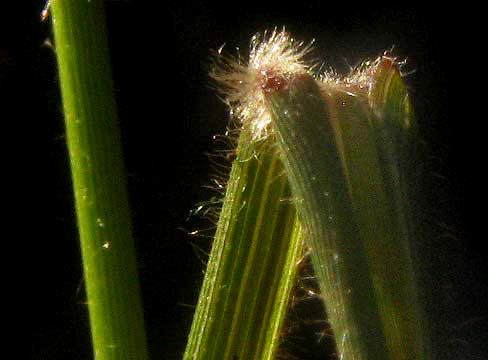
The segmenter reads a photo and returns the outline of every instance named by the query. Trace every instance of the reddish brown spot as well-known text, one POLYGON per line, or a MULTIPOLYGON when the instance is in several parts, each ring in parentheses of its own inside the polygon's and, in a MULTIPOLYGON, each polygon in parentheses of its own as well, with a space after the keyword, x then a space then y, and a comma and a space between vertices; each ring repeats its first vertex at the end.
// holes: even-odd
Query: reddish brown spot
POLYGON ((284 84, 284 79, 279 77, 267 77, 262 87, 265 90, 273 89, 271 90, 279 90, 283 88, 284 84))
POLYGON ((285 89, 287 85, 288 81, 284 76, 276 74, 273 70, 261 70, 261 86, 262 90, 268 93, 274 91, 279 91, 285 89))

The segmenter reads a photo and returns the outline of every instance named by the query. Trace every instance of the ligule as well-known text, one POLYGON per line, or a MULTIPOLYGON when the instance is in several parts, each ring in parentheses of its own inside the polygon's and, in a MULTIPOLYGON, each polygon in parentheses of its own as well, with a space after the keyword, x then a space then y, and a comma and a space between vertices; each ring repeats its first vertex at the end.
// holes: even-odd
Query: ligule
POLYGON ((341 360, 417 360, 430 358, 425 318, 419 300, 415 263, 410 247, 415 233, 410 184, 412 141, 415 137, 415 125, 407 91, 394 58, 383 56, 372 62, 365 63, 346 79, 326 73, 318 78, 309 74, 310 68, 303 59, 310 49, 293 40, 288 33, 275 31, 261 40, 254 36, 248 66, 224 57, 210 75, 221 84, 232 113, 243 125, 209 262, 184 359, 271 359, 276 353, 280 331, 296 270, 296 264, 304 246, 310 249, 312 263, 341 360))

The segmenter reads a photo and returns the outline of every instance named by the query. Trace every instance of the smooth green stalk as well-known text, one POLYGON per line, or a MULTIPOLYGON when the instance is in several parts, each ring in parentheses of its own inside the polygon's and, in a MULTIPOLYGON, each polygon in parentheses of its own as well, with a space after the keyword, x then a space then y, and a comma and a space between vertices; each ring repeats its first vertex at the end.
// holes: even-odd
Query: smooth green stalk
POLYGON ((83 261, 88 304, 95 358, 99 360, 116 359, 147 359, 147 351, 133 240, 119 130, 109 61, 103 1, 53 0, 51 4, 56 47, 65 117, 66 127, 83 261))
POLYGON ((283 174, 283 167, 271 138, 255 142, 249 129, 245 127, 241 131, 236 159, 233 164, 220 218, 191 330, 184 359, 240 359, 273 359, 279 344, 280 334, 296 269, 296 264, 302 251, 302 243, 294 207, 290 201, 283 201, 290 197, 287 179, 283 174))

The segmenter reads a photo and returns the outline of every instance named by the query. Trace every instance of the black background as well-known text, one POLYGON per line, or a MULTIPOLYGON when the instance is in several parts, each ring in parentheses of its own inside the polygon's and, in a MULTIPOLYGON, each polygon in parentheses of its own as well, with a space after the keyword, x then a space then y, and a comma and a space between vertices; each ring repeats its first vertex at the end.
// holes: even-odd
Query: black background
MULTIPOLYGON (((393 5, 318 2, 253 4, 242 1, 217 5, 186 1, 168 3, 128 0, 106 2, 111 50, 134 220, 149 343, 153 359, 180 359, 183 350, 204 268, 190 242, 208 250, 209 240, 192 238, 184 231, 204 228, 210 224, 197 219, 186 220, 194 205, 214 195, 203 186, 210 184, 212 170, 206 153, 216 148, 211 136, 225 132, 227 111, 211 89, 208 77, 209 51, 225 43, 229 52, 238 46, 245 55, 250 37, 256 32, 284 25, 299 40, 317 39, 314 55, 343 73, 359 61, 379 54, 395 45, 394 54, 409 60, 406 70, 416 70, 405 79, 410 89, 422 134, 430 149, 430 157, 425 160, 431 178, 429 192, 434 211, 419 215, 419 220, 432 229, 433 236, 428 241, 436 266, 434 293, 440 308, 446 313, 444 326, 446 359, 482 359, 486 357, 486 268, 484 247, 486 215, 485 164, 486 112, 480 111, 486 103, 486 66, 484 58, 484 24, 479 16, 483 11, 466 3, 439 7, 415 4, 393 5)), ((40 23, 39 16, 44 3, 36 1, 11 2, 2 11, 0 26, 0 117, 2 121, 3 178, 9 182, 3 189, 7 216, 4 224, 7 295, 15 304, 5 315, 15 314, 19 330, 10 332, 16 339, 29 344, 18 349, 28 351, 31 359, 88 359, 92 357, 86 308, 84 304, 83 281, 54 51, 42 43, 51 36, 49 23, 40 23)))

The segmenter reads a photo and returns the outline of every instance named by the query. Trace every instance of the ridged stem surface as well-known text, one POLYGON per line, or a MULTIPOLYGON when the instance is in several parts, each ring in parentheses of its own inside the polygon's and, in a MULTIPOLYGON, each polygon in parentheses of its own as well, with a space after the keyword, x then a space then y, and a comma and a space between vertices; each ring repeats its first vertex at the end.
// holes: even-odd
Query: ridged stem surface
POLYGON ((55 0, 51 2, 52 17, 63 102, 67 137, 81 246, 94 353, 96 360, 147 359, 147 353, 141 301, 127 192, 118 121, 109 59, 103 0, 82 1, 72 0, 55 0))
POLYGON ((278 348, 281 329, 296 271, 296 264, 303 248, 295 210, 291 202, 287 178, 283 173, 283 167, 271 138, 255 141, 249 129, 244 127, 240 135, 237 156, 234 160, 216 233, 185 354, 183 359, 229 359, 273 359, 278 348))

